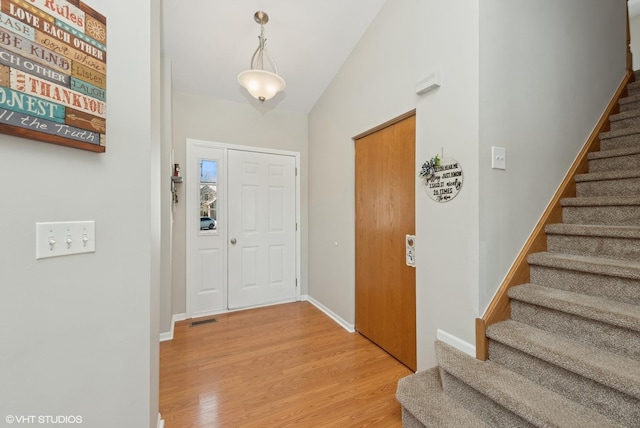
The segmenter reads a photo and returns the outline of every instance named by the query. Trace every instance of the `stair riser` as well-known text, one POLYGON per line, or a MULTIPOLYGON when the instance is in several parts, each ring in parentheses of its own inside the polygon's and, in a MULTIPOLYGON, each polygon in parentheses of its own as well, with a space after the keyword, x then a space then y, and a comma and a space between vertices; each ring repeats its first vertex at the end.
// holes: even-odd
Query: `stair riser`
POLYGON ((511 300, 511 319, 550 332, 567 337, 590 346, 595 346, 634 359, 640 359, 640 333, 623 328, 564 312, 516 300, 511 300))
POLYGON ((547 234, 547 251, 551 252, 569 254, 610 258, 632 261, 640 260, 640 239, 633 239, 606 237, 597 237, 577 235, 563 235, 547 234))
POLYGON ((608 276, 591 273, 534 265, 530 265, 530 269, 531 283, 563 290, 582 293, 587 295, 604 297, 625 303, 636 304, 640 304, 640 281, 632 279, 613 276, 608 276))
POLYGON ((640 419, 640 400, 604 385, 532 356, 495 341, 490 340, 490 359, 546 387, 602 414, 606 414, 610 418, 628 426, 635 426, 640 419))
POLYGON ((633 126, 640 126, 640 116, 630 118, 610 121, 610 125, 611 131, 615 131, 621 129, 633 126))
POLYGON ((628 135, 610 138, 601 138, 600 150, 613 150, 622 148, 633 147, 640 147, 640 134, 631 134, 633 135, 628 135))
POLYGON ((576 182, 576 195, 579 197, 614 196, 635 196, 640 194, 640 177, 636 177, 632 178, 623 178, 611 180, 576 182))
POLYGON ((589 172, 600 172, 616 170, 621 170, 640 169, 640 154, 633 155, 623 156, 608 158, 589 160, 589 172))
POLYGON ((630 206, 586 206, 574 207, 576 206, 563 207, 563 222, 570 224, 616 225, 627 226, 636 226, 640 225, 640 206, 628 205, 630 206))
POLYGON ((425 428, 427 427, 423 424, 416 418, 407 410, 404 408, 402 408, 402 428, 425 428))
POLYGON ((493 427, 508 428, 533 428, 534 426, 498 404, 488 397, 482 394, 451 374, 441 369, 441 375, 443 387, 447 394, 458 401, 467 409, 473 412, 493 427))

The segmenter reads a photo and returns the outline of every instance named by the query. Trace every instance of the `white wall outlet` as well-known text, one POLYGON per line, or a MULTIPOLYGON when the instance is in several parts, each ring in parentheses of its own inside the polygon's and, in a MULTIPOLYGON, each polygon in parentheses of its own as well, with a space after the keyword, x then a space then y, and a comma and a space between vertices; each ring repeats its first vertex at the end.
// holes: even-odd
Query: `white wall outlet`
POLYGON ((60 222, 36 223, 36 259, 39 259, 69 255, 84 253, 95 252, 95 221, 78 221, 76 222, 60 222))
POLYGON ((492 160, 491 164, 492 169, 506 170, 506 149, 504 148, 492 146, 492 154, 491 152, 492 160))

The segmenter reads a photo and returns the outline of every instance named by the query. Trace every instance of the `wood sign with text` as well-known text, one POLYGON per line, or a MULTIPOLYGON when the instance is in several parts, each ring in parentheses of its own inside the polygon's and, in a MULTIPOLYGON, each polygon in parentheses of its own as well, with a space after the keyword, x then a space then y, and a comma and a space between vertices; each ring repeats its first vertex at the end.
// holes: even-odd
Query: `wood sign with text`
POLYGON ((459 163, 455 159, 449 158, 444 158, 439 160, 438 164, 434 167, 433 172, 430 176, 426 177, 425 184, 429 197, 436 202, 448 202, 457 196, 461 189, 464 177, 462 169, 459 163))
POLYGON ((79 0, 0 0, 0 132, 16 136, 98 152, 104 152, 106 140, 106 18, 79 0))

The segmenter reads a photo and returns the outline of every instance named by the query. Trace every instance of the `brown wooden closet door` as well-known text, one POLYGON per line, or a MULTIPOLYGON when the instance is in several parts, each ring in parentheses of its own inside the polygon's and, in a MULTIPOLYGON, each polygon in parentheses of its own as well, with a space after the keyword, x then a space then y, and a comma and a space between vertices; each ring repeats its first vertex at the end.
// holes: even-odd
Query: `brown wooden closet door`
POLYGON ((356 253, 356 329, 411 369, 416 371, 416 323, 415 268, 406 265, 406 235, 415 235, 415 114, 355 141, 356 253))

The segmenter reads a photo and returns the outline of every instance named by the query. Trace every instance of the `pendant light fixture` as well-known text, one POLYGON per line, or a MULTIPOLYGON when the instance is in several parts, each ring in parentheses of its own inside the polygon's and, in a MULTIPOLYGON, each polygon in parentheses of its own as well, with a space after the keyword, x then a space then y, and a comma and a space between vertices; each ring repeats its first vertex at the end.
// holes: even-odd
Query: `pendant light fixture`
POLYGON ((264 25, 270 20, 266 12, 259 11, 254 14, 254 19, 261 27, 261 32, 259 36, 259 44, 251 59, 250 69, 242 72, 238 76, 238 81, 241 86, 245 87, 250 94, 261 102, 271 99, 286 86, 284 79, 278 75, 277 67, 273 59, 266 49, 266 39, 264 36, 264 25), (271 71, 265 70, 265 67, 270 67, 271 71))

